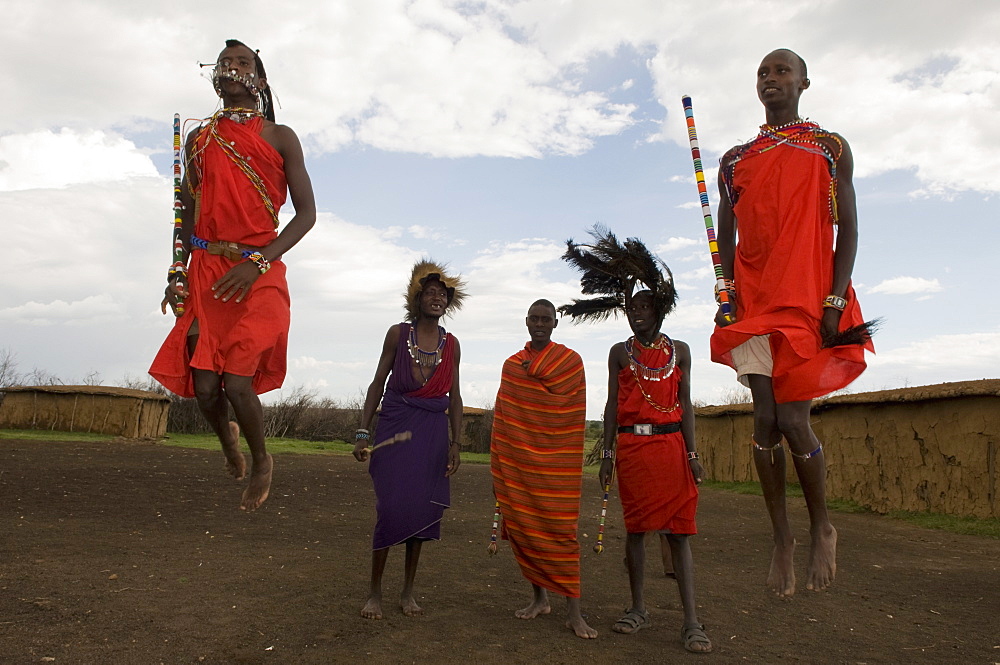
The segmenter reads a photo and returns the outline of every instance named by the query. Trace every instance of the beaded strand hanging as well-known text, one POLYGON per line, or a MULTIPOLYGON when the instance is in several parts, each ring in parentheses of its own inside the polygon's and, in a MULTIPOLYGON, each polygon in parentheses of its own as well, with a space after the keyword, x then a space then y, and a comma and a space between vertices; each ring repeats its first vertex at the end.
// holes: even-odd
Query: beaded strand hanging
POLYGON ((625 348, 629 358, 629 365, 637 386, 647 403, 661 413, 671 413, 680 407, 680 403, 676 402, 670 407, 666 407, 660 404, 643 389, 643 381, 659 381, 672 375, 676 362, 675 346, 672 340, 661 332, 659 336, 651 345, 646 346, 633 336, 625 341, 625 348), (667 363, 660 367, 649 367, 640 362, 635 350, 636 344, 640 355, 642 349, 665 350, 668 355, 667 363))
POLYGON ((835 225, 839 219, 836 201, 837 163, 843 151, 843 145, 839 136, 834 133, 823 130, 818 124, 807 119, 798 118, 791 122, 779 126, 761 125, 758 136, 746 143, 733 149, 730 159, 722 164, 723 179, 731 202, 735 206, 739 194, 734 190, 733 181, 736 165, 740 161, 766 152, 783 145, 802 150, 823 157, 827 162, 831 178, 829 192, 829 204, 831 220, 835 225))
POLYGON ((438 331, 439 342, 435 350, 431 351, 425 351, 419 347, 416 335, 416 326, 411 324, 407 344, 408 350, 411 357, 415 362, 419 370, 424 383, 430 378, 434 368, 441 362, 446 339, 446 335, 444 329, 439 326, 438 331), (431 374, 425 374, 425 369, 431 369, 431 374))
MULTIPOLYGON (((235 143, 222 137, 218 129, 218 123, 223 118, 243 124, 255 117, 263 117, 262 113, 257 109, 227 107, 219 110, 209 118, 198 134, 195 143, 200 147, 188 158, 188 167, 192 165, 200 183, 202 176, 202 154, 209 142, 202 138, 207 135, 219 145, 230 160, 244 173, 259 195, 264 206, 270 215, 276 229, 280 225, 276 210, 263 180, 251 166, 248 157, 243 156, 235 147, 235 143)), ((196 196, 193 181, 189 177, 188 184, 192 197, 196 196)))

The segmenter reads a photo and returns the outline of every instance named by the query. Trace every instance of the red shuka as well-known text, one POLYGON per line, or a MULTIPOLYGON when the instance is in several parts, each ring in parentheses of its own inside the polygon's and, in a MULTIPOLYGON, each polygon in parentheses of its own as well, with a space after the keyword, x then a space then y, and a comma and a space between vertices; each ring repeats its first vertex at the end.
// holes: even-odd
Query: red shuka
MULTIPOLYGON (((188 275, 190 295, 185 302, 185 311, 175 324, 154 360, 149 373, 171 391, 184 397, 194 397, 191 368, 252 377, 254 390, 259 394, 281 387, 285 375, 287 338, 290 319, 290 301, 285 277, 286 267, 280 260, 272 261, 270 270, 258 278, 242 302, 215 300, 210 287, 237 263, 226 258, 195 248, 191 256, 188 275), (196 319, 198 323, 199 338, 193 358, 187 349, 188 331, 196 319)), ((202 158, 201 182, 196 192, 195 236, 210 242, 225 241, 262 248, 278 236, 273 219, 251 181, 210 136, 210 132, 204 129, 196 142, 202 158)), ((285 201, 287 188, 282 156, 259 135, 264 121, 257 116, 244 125, 225 118, 218 119, 218 132, 240 153, 263 181, 276 211, 285 201)))
MULTIPOLYGON (((697 533, 695 518, 699 494, 689 465, 683 433, 675 433, 647 436, 624 433, 617 434, 616 471, 627 533, 641 533, 666 529, 672 533, 692 535, 697 533)), ((682 373, 679 367, 657 382, 638 378, 628 365, 618 373, 617 423, 620 427, 641 424, 667 424, 681 422, 682 410, 678 403, 678 390, 682 373), (667 413, 652 407, 643 392, 662 407, 671 411, 667 413)), ((642 347, 638 360, 648 367, 663 367, 670 358, 664 350, 642 347)))
MULTIPOLYGON (((755 335, 769 335, 773 361, 773 390, 777 403, 810 400, 847 386, 865 370, 864 349, 874 350, 870 340, 864 347, 852 345, 821 349, 820 324, 823 312, 822 302, 832 288, 834 263, 834 225, 831 196, 831 173, 827 159, 821 154, 783 143, 758 152, 756 143, 768 140, 759 137, 743 151, 733 169, 730 194, 738 230, 734 269, 738 307, 738 322, 725 327, 716 327, 711 338, 712 361, 734 366, 730 351, 755 335)), ((845 297, 848 302, 840 321, 840 331, 864 322, 853 288, 849 285, 845 297)))

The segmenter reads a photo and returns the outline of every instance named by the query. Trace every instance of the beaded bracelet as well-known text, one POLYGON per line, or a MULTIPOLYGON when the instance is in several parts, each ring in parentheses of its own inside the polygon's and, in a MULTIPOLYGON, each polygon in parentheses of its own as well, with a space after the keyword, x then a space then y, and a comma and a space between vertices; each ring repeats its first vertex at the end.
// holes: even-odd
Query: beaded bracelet
POLYGON ((698 452, 696 451, 688 451, 687 453, 687 457, 689 461, 695 460, 699 460, 700 456, 698 452))
POLYGON ((612 449, 602 449, 602 459, 614 459, 614 455, 615 451, 612 449))
POLYGON ((178 262, 171 265, 168 269, 167 279, 168 283, 174 280, 179 275, 186 279, 187 275, 187 266, 179 262, 178 262))
POLYGON ((846 299, 842 297, 831 294, 826 297, 823 302, 823 307, 835 309, 839 311, 844 311, 846 304, 846 299))
MULTIPOLYGON (((725 290, 731 293, 735 293, 735 281, 730 279, 724 279, 724 290, 725 290)), ((720 289, 717 281, 714 288, 716 303, 720 302, 720 289)))
POLYGON ((266 273, 270 268, 270 263, 259 251, 249 254, 246 258, 257 266, 261 274, 266 273))
POLYGON ((367 429, 357 429, 355 436, 356 440, 371 440, 371 435, 367 429))

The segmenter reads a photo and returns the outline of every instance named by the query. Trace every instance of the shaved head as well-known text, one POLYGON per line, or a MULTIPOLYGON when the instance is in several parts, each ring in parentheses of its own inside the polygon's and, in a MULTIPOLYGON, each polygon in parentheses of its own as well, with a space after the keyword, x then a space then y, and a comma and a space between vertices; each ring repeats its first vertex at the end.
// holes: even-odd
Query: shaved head
POLYGON ((557 318, 557 311, 553 303, 546 299, 538 299, 529 306, 529 310, 536 306, 544 306, 552 310, 553 318, 557 318))
POLYGON ((808 78, 807 67, 805 60, 795 52, 790 49, 784 48, 780 48, 772 52, 772 54, 783 53, 790 55, 793 61, 798 63, 800 68, 800 72, 803 78, 808 78))

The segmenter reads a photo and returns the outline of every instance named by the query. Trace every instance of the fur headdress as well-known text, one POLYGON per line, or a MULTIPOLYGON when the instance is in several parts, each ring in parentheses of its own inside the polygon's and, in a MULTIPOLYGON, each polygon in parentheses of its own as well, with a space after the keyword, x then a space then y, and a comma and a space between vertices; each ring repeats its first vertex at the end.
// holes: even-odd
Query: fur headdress
POLYGON ((454 310, 460 309, 467 294, 465 293, 466 284, 460 275, 447 275, 446 270, 447 266, 438 264, 431 260, 425 258, 414 265, 407 290, 404 294, 408 321, 416 321, 420 314, 419 297, 428 280, 435 280, 441 282, 445 287, 448 297, 445 313, 447 315, 454 310))
POLYGON ((664 316, 675 307, 677 296, 671 272, 664 262, 652 254, 638 238, 627 238, 623 244, 607 228, 596 224, 589 232, 593 239, 593 245, 578 244, 571 239, 567 241, 567 249, 562 258, 582 273, 581 286, 583 294, 597 296, 586 300, 574 299, 572 303, 559 307, 560 313, 571 316, 575 321, 601 321, 628 308, 637 282, 652 291, 655 310, 664 316))

